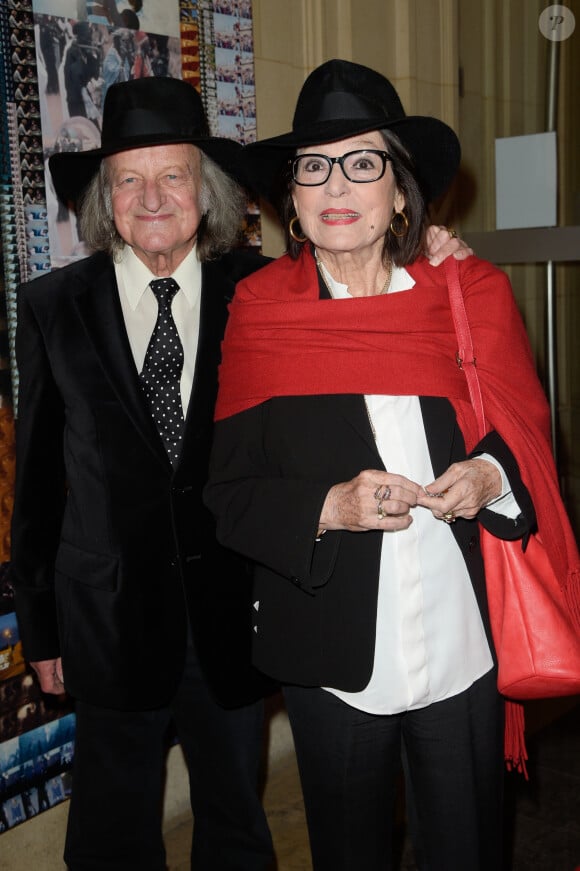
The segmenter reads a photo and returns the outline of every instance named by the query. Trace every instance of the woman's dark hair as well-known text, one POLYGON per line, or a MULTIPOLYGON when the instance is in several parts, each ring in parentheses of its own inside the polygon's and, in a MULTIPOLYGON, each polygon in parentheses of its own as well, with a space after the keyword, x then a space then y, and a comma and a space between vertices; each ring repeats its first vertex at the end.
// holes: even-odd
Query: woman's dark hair
MULTIPOLYGON (((427 224, 427 206, 409 154, 395 134, 388 130, 380 130, 391 159, 390 164, 399 190, 405 199, 404 213, 409 224, 406 230, 403 218, 394 218, 394 225, 397 232, 406 231, 402 236, 395 236, 389 227, 384 239, 383 258, 385 262, 392 261, 395 266, 404 266, 410 264, 423 252, 425 231, 427 224)), ((291 194, 294 185, 289 164, 280 176, 278 190, 277 209, 284 230, 287 250, 292 259, 297 259, 302 248, 302 243, 292 238, 289 232, 290 221, 296 216, 291 194)), ((294 231, 297 236, 301 234, 300 223, 294 222, 294 231)))

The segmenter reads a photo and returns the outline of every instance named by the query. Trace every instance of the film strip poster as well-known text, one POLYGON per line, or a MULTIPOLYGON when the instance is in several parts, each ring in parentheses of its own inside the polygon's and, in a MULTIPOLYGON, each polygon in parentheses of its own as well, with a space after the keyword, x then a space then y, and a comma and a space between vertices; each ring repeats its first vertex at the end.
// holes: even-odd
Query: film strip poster
MULTIPOLYGON (((115 82, 149 75, 182 77, 199 90, 207 112, 212 133, 245 142, 253 141, 256 132, 251 0, 226 0, 220 3, 203 0, 127 0, 0 0, 0 135, 1 288, 4 292, 7 332, 0 330, 0 367, 6 377, 0 384, 0 415, 10 413, 6 423, 0 418, 0 441, 8 447, 13 412, 2 397, 17 393, 18 375, 14 363, 13 342, 16 324, 16 290, 19 283, 88 255, 73 214, 57 201, 46 161, 56 151, 90 149, 99 146, 103 102, 108 87, 115 82)), ((70 792, 70 771, 74 754, 74 715, 70 701, 41 695, 37 683, 24 661, 15 614, 7 544, 0 553, 0 834, 66 799, 70 792)), ((260 245, 258 206, 251 202, 244 228, 244 244, 260 245)), ((9 510, 0 513, 0 541, 8 536, 9 510)), ((12 454, 4 450, 1 465, 11 473, 12 454)))
MULTIPOLYGON (((199 77, 199 88, 207 113, 212 134, 233 139, 243 145, 256 141, 256 107, 251 0, 200 0, 196 3, 182 2, 182 10, 195 10, 199 31, 199 74, 194 67, 192 74, 199 77)), ((260 213, 257 202, 250 200, 244 223, 242 245, 250 247, 261 247, 260 213)), ((184 77, 189 74, 187 64, 192 59, 186 54, 183 65, 184 77)), ((183 41, 185 54, 187 41, 183 41)))

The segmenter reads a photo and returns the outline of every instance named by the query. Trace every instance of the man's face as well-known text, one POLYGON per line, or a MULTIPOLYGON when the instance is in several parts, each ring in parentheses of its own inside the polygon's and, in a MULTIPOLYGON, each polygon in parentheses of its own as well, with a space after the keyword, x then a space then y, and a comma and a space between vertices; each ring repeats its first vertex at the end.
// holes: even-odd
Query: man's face
POLYGON ((132 247, 136 255, 156 274, 171 274, 193 247, 202 214, 199 202, 201 183, 199 150, 190 143, 146 147, 125 151, 106 158, 110 181, 114 222, 123 240, 132 247))

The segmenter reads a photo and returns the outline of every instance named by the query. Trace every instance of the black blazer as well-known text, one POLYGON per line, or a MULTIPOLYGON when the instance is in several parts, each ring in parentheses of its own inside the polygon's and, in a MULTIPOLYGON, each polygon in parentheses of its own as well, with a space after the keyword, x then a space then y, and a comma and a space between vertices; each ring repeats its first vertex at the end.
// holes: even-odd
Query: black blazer
POLYGON ((200 333, 194 380, 185 429, 181 460, 174 473, 146 406, 125 329, 112 262, 101 252, 20 287, 16 345, 19 377, 17 420, 17 461, 11 561, 19 626, 26 658, 32 661, 62 657, 66 689, 75 697, 119 710, 161 706, 172 697, 182 673, 189 621, 205 673, 218 698, 225 704, 238 704, 256 697, 264 690, 262 679, 249 664, 249 577, 245 561, 216 544, 214 520, 201 501, 212 435, 220 345, 235 282, 267 261, 248 252, 237 252, 203 265, 200 333))
MULTIPOLYGON (((284 683, 334 687, 353 692, 365 688, 371 676, 374 656, 381 532, 329 531, 315 542, 319 517, 326 494, 333 484, 353 478, 363 469, 384 469, 374 441, 363 397, 352 394, 276 398, 216 424, 206 501, 218 518, 218 540, 256 561, 254 601, 254 661, 258 668, 284 683)), ((466 458, 465 448, 452 405, 444 398, 422 397, 421 407, 433 469, 437 477, 453 462, 466 458)), ((496 433, 490 433, 472 454, 484 451, 496 456, 504 467, 523 514, 514 522, 484 509, 479 518, 494 534, 507 539, 522 537, 535 523, 534 510, 511 453, 496 433)), ((458 520, 452 527, 470 575, 489 638, 489 625, 477 521, 458 520)))

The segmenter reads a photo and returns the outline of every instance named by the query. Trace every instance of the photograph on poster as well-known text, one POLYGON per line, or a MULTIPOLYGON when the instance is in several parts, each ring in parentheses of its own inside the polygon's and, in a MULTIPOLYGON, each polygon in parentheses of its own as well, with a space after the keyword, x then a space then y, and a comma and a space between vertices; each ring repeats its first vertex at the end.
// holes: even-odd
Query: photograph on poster
POLYGON ((218 82, 232 82, 236 84, 255 86, 254 76, 253 56, 243 52, 230 49, 216 48, 215 52, 216 78, 218 82))
POLYGON ((0 744, 0 832, 12 827, 65 800, 70 793, 70 772, 74 750, 74 715, 70 713, 26 732, 19 736, 0 744))
POLYGON ((215 0, 210 4, 215 13, 221 13, 231 15, 237 15, 243 18, 252 18, 251 0, 215 0))
POLYGON ((91 0, 33 0, 32 6, 36 14, 50 14, 63 18, 80 20, 85 19, 112 25, 121 25, 124 10, 129 10, 138 16, 140 28, 147 32, 179 37, 179 4, 157 0, 102 0, 102 2, 91 2, 91 0))
POLYGON ((9 613, 4 615, 0 616, 0 681, 4 681, 17 675, 24 671, 25 665, 22 654, 22 648, 20 640, 15 613, 9 613))
MULTIPOLYGON (((38 684, 30 672, 26 671, 21 674, 11 678, 3 678, 0 682, 0 724, 4 717, 15 714, 26 705, 35 702, 41 702, 42 696, 38 684)), ((9 734, 0 728, 1 741, 16 736, 16 730, 9 734)))

